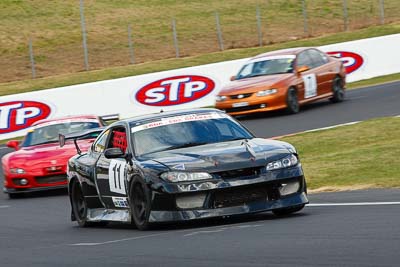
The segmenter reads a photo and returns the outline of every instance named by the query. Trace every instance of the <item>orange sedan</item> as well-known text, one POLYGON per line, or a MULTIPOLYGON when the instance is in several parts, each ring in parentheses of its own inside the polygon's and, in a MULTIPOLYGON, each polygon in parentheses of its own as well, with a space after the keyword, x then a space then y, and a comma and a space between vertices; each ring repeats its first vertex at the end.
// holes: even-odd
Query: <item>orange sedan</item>
POLYGON ((290 113, 297 113, 302 105, 321 99, 328 98, 333 102, 340 102, 344 99, 345 85, 345 69, 341 61, 331 57, 316 48, 294 48, 265 53, 252 58, 241 68, 237 75, 231 78, 231 83, 220 91, 216 98, 216 108, 223 110, 232 115, 241 115, 281 109, 285 109, 290 113))

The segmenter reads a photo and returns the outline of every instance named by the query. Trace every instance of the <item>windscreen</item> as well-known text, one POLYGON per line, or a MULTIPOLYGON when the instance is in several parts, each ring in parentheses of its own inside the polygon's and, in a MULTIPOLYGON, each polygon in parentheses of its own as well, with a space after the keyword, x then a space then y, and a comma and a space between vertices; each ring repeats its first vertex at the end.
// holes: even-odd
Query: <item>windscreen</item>
POLYGON ((25 147, 48 143, 58 142, 58 137, 59 133, 64 135, 76 132, 80 132, 86 130, 101 127, 97 121, 80 121, 78 122, 68 122, 53 124, 42 126, 37 127, 28 132, 21 146, 25 147))
POLYGON ((292 73, 293 71, 294 55, 293 57, 275 58, 267 58, 264 60, 260 60, 254 61, 244 65, 236 76, 236 79, 241 79, 259 76, 268 75, 280 74, 285 73, 292 73))
POLYGON ((254 137, 250 133, 238 123, 226 115, 215 114, 214 118, 210 115, 207 119, 196 119, 197 114, 169 118, 163 121, 157 121, 147 124, 150 127, 142 127, 146 125, 132 128, 132 134, 133 146, 137 156, 141 156, 150 155, 157 152, 214 143, 231 141, 241 139, 250 139, 254 137))

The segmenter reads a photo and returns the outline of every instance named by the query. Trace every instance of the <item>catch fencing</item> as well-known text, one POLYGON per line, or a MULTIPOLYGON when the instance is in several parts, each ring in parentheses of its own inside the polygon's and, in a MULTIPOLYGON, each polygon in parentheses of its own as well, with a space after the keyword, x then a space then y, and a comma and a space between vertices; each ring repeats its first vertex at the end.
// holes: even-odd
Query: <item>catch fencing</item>
MULTIPOLYGON (((3 36, 0 52, 0 66, 5 66, 0 73, 0 82, 42 77, 53 75, 140 63, 172 57, 177 58, 236 48, 263 46, 268 44, 357 29, 368 26, 388 23, 400 20, 400 7, 399 0, 270 0, 260 1, 256 0, 206 1, 150 1, 146 4, 135 5, 135 1, 99 1, 82 0, 78 1, 48 1, 43 6, 29 7, 30 11, 38 15, 29 23, 16 24, 8 27, 0 25, 0 32, 3 36), (62 14, 56 13, 59 8, 62 14), (47 10, 55 10, 55 14, 47 10), (39 24, 39 19, 45 22, 39 24)), ((23 19, 24 14, 15 9, 9 11, 23 19)))

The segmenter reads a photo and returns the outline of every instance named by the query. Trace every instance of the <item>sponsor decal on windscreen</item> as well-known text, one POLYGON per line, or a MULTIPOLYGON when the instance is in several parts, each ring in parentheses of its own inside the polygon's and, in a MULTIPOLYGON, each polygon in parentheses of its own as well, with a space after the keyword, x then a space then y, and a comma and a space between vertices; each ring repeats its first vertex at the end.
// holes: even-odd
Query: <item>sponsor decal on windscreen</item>
POLYGON ((184 122, 195 121, 213 119, 219 119, 227 117, 227 115, 223 113, 211 112, 210 113, 198 114, 191 114, 185 115, 166 118, 162 118, 161 120, 141 125, 137 126, 131 128, 131 132, 134 133, 143 130, 162 126, 180 123, 184 122))

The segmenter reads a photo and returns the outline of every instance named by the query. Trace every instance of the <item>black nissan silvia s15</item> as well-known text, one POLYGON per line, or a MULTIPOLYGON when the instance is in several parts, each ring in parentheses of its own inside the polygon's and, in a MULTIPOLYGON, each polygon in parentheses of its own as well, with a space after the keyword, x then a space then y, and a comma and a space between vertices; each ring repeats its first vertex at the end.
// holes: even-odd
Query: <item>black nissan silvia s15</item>
POLYGON ((104 129, 92 130, 68 136, 60 136, 60 145, 63 146, 70 139, 74 139, 78 154, 70 159, 68 165, 69 196, 72 208, 71 219, 78 222, 79 226, 87 226, 100 222, 113 221, 133 223, 141 230, 147 229, 153 223, 179 221, 271 211, 277 215, 284 215, 299 211, 308 203, 306 184, 301 164, 295 148, 286 142, 257 138, 239 123, 224 112, 214 109, 192 109, 139 116, 115 122, 104 129), (95 133, 99 134, 86 154, 80 152, 76 140, 95 133))

